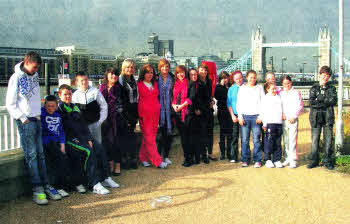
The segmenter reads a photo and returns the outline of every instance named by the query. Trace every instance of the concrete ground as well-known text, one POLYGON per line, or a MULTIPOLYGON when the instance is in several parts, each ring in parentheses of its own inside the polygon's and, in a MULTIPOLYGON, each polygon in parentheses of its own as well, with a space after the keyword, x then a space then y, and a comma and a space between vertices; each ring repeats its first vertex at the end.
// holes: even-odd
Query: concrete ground
MULTIPOLYGON (((111 194, 102 196, 89 193, 82 195, 74 193, 60 201, 50 201, 48 206, 37 206, 32 202, 30 197, 23 197, 15 201, 0 204, 0 223, 166 223, 281 223, 285 224, 290 223, 350 223, 350 202, 348 198, 350 191, 350 177, 335 171, 329 171, 322 167, 310 170, 306 169, 305 155, 309 152, 310 144, 310 129, 307 121, 308 117, 305 112, 300 119, 298 142, 298 153, 301 159, 297 168, 268 169, 264 167, 256 169, 251 166, 247 168, 241 168, 239 164, 231 164, 226 161, 220 161, 184 168, 180 165, 182 161, 182 150, 177 141, 174 145, 170 157, 174 164, 164 171, 153 167, 124 171, 120 177, 114 178, 122 187, 111 191, 111 194), (170 195, 170 202, 152 206, 152 199, 170 195)), ((219 158, 219 151, 216 136, 215 147, 215 155, 219 158)))

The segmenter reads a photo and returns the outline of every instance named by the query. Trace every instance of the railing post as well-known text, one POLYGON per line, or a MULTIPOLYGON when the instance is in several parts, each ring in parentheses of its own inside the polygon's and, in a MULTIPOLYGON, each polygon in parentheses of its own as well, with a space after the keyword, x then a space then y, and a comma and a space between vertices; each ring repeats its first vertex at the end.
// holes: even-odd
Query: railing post
POLYGON ((11 141, 11 149, 14 149, 15 144, 14 137, 14 122, 13 118, 10 117, 10 131, 11 137, 10 135, 11 139, 10 139, 11 141))
POLYGON ((4 121, 4 150, 7 150, 8 148, 8 128, 7 119, 7 115, 5 115, 7 114, 3 115, 4 121))

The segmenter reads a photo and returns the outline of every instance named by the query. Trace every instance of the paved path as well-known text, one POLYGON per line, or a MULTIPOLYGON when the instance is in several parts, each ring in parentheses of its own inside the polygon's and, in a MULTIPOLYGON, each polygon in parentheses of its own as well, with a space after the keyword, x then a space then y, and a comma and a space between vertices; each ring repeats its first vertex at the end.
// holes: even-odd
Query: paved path
MULTIPOLYGON (((213 162, 208 165, 202 164, 188 168, 181 168, 182 153, 177 145, 171 153, 171 158, 175 164, 165 171, 153 167, 149 168, 142 167, 135 171, 124 171, 121 177, 115 179, 122 185, 120 189, 112 190, 110 195, 104 196, 89 194, 81 195, 74 193, 69 197, 57 202, 50 201, 49 206, 38 206, 33 204, 30 197, 23 197, 15 201, 0 204, 0 223, 139 223, 143 224, 152 223, 198 223, 202 224, 211 223, 315 223, 350 223, 350 177, 333 171, 328 171, 321 167, 310 170, 306 169, 305 162, 301 162, 300 166, 296 169, 270 169, 263 167, 257 170, 252 167, 240 168, 239 164, 231 164, 226 161, 213 162), (171 202, 158 207, 151 207, 152 198, 161 196, 172 196, 171 202)), ((299 155, 304 156, 309 149, 310 143, 310 130, 305 120, 308 116, 302 115, 299 136, 299 155)), ((215 151, 218 156, 218 148, 216 143, 215 151)))

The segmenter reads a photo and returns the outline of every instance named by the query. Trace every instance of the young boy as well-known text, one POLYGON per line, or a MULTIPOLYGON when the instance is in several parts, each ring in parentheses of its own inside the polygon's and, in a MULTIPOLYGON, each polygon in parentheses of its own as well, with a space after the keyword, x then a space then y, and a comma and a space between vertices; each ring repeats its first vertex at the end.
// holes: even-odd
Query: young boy
POLYGON ((324 66, 320 68, 319 77, 319 83, 314 84, 310 90, 310 95, 309 99, 310 105, 310 110, 309 119, 311 127, 312 139, 312 143, 310 155, 310 164, 306 167, 310 169, 319 166, 319 145, 320 135, 323 128, 323 138, 325 153, 323 162, 326 168, 330 170, 334 169, 334 165, 331 159, 332 153, 332 141, 333 127, 335 118, 334 111, 334 107, 337 102, 337 93, 335 87, 328 83, 331 74, 331 70, 328 66, 324 66))
MULTIPOLYGON (((74 160, 72 165, 76 165, 77 161, 83 160, 84 173, 87 175, 89 186, 93 188, 93 193, 100 194, 107 194, 110 192, 103 186, 108 186, 114 188, 118 188, 119 186, 109 175, 110 169, 104 150, 101 145, 94 141, 94 140, 84 119, 83 118, 79 109, 75 104, 71 103, 72 99, 72 94, 71 87, 65 84, 60 86, 59 93, 60 100, 58 110, 61 116, 63 122, 63 126, 66 136, 66 150, 71 160, 74 160), (104 180, 101 185, 100 180, 104 180), (102 166, 100 170, 99 166, 102 166)), ((76 177, 79 179, 81 173, 76 173, 76 177)), ((76 172, 80 170, 79 169, 74 171, 76 172)))
POLYGON ((50 199, 57 200, 61 199, 61 197, 54 188, 48 184, 48 180, 44 153, 42 144, 41 131, 40 114, 41 102, 39 82, 39 77, 37 71, 39 69, 41 62, 41 58, 38 53, 31 51, 24 56, 24 61, 15 66, 15 72, 11 77, 9 81, 6 98, 6 106, 9 113, 16 121, 20 135, 21 145, 25 155, 25 159, 28 169, 32 185, 34 203, 41 205, 47 204, 46 193, 50 199))
POLYGON ((58 189, 58 193, 63 197, 70 195, 64 190, 67 184, 66 178, 69 173, 67 165, 66 167, 65 150, 65 135, 63 130, 62 121, 59 113, 56 111, 58 106, 57 98, 52 95, 47 95, 45 99, 44 107, 41 108, 41 115, 42 137, 43 144, 48 170, 52 172, 52 174, 55 178, 55 185, 58 189))
POLYGON ((88 75, 84 72, 77 72, 75 79, 77 89, 72 96, 72 102, 76 104, 79 108, 81 112, 82 116, 87 123, 90 131, 95 140, 97 140, 100 145, 101 143, 101 125, 107 117, 108 107, 106 102, 103 96, 98 89, 94 87, 90 87, 88 84, 88 75))

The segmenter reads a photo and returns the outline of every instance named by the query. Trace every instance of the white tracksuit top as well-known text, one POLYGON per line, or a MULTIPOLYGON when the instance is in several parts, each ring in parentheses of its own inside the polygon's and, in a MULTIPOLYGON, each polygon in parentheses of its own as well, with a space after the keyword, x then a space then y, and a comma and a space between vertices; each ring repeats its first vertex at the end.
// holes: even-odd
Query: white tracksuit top
POLYGON ((281 97, 283 110, 283 114, 286 116, 287 120, 291 118, 295 118, 296 119, 300 114, 303 109, 303 103, 302 98, 300 92, 292 87, 289 91, 282 90, 279 94, 281 97))

